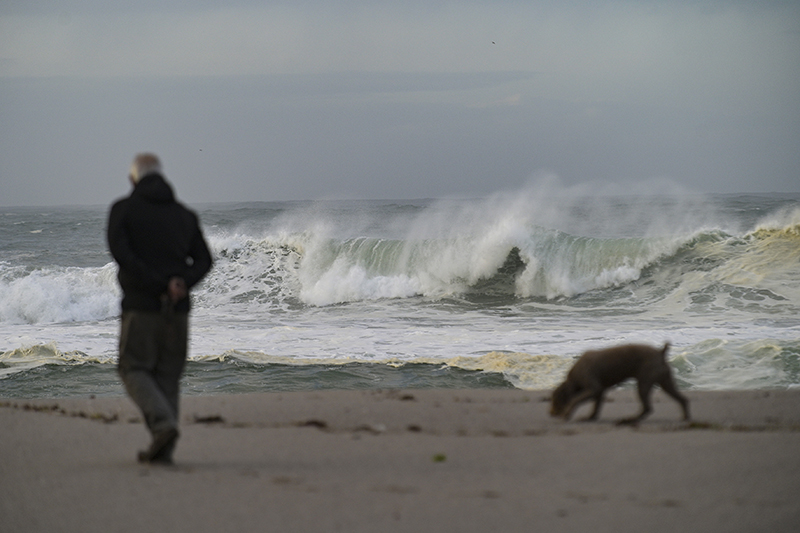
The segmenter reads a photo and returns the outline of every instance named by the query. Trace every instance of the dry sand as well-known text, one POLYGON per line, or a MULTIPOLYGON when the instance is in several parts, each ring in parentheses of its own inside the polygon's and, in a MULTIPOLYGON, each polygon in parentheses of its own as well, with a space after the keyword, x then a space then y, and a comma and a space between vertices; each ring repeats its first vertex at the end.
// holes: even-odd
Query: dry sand
MULTIPOLYGON (((654 414, 637 428, 617 427, 612 422, 639 409, 631 389, 613 392, 597 423, 563 422, 547 416, 546 392, 479 390, 413 390, 405 391, 337 391, 183 398, 182 435, 172 468, 136 464, 136 451, 147 446, 149 438, 136 410, 126 398, 0 401, 0 532, 223 532, 262 531, 365 532, 610 531, 685 532, 796 531, 800 524, 800 391, 689 392, 694 423, 680 423, 678 406, 658 390, 654 395, 654 414)), ((586 405, 577 416, 589 413, 586 405)))

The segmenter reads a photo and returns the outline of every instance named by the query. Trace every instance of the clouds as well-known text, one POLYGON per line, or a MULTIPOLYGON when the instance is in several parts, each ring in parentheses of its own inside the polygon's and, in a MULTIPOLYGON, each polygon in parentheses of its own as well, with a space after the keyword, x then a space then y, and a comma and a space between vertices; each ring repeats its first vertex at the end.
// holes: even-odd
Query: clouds
POLYGON ((116 167, 125 169, 134 152, 145 148, 161 154, 169 171, 185 181, 186 193, 194 201, 299 198, 324 196, 409 197, 487 193, 516 186, 543 169, 555 172, 569 182, 592 180, 627 181, 666 177, 707 190, 796 190, 800 112, 800 11, 794 3, 664 2, 381 2, 362 0, 339 2, 233 2, 221 7, 212 2, 101 2, 85 0, 71 4, 69 13, 59 4, 10 2, 0 7, 0 170, 5 203, 104 202, 113 191, 105 182, 116 167), (40 183, 66 171, 79 192, 48 195, 40 183))
MULTIPOLYGON (((451 3, 341 2, 302 2, 295 4, 278 2, 189 9, 186 5, 115 10, 103 9, 7 15, 2 17, 3 76, 56 76, 252 75, 356 71, 363 72, 470 72, 541 71, 573 81, 577 76, 587 81, 605 80, 595 90, 621 85, 624 80, 633 94, 645 86, 652 89, 669 80, 711 80, 718 84, 735 79, 756 82, 798 69, 786 59, 796 59, 797 10, 787 6, 754 10, 727 3, 705 8, 702 4, 629 2, 577 3, 517 2, 451 3), (741 68, 757 69, 752 76, 741 68)), ((571 93, 584 93, 582 86, 573 84, 571 93)))
POLYGON ((4 17, 1 40, 6 60, 3 74, 14 76, 52 76, 251 75, 349 71, 441 71, 461 71, 470 64, 474 71, 477 49, 489 45, 488 37, 470 44, 475 39, 471 17, 448 17, 446 10, 428 10, 417 6, 394 8, 392 4, 358 4, 349 8, 319 3, 297 7, 285 4, 249 5, 174 11, 55 13, 4 17))

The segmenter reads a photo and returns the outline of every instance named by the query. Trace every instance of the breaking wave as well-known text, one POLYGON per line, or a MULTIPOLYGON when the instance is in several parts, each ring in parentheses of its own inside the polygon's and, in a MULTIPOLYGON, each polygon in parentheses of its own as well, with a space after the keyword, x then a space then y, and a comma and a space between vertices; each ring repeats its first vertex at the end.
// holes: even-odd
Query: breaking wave
MULTIPOLYGON (((257 305, 276 310, 310 306, 325 306, 362 301, 419 297, 430 299, 477 299, 481 298, 559 300, 595 296, 595 305, 633 294, 643 302, 651 302, 679 289, 689 295, 691 305, 703 306, 723 294, 748 304, 763 302, 784 305, 800 300, 796 278, 800 252, 800 208, 771 214, 746 232, 704 227, 679 234, 629 237, 597 236, 544 226, 521 214, 519 209, 475 211, 437 218, 415 212, 388 231, 385 223, 376 237, 367 228, 361 236, 339 238, 344 231, 314 221, 291 221, 260 231, 208 233, 215 257, 215 268, 194 292, 197 305, 240 312, 242 305, 257 305)), ((0 262, 0 323, 36 324, 98 320, 115 317, 119 311, 119 295, 113 262, 101 267, 59 267, 31 269, 0 262)))
POLYGON ((201 297, 211 304, 252 301, 280 305, 309 305, 320 306, 374 299, 420 297, 431 298, 497 296, 546 299, 570 298, 595 291, 647 284, 657 285, 655 292, 695 281, 700 272, 707 280, 744 286, 745 290, 760 291, 760 280, 778 281, 796 273, 800 253, 800 225, 792 223, 777 227, 765 225, 737 237, 715 228, 680 237, 603 238, 571 235, 565 232, 536 226, 504 235, 479 234, 446 239, 394 239, 363 237, 344 240, 323 239, 307 234, 283 238, 256 239, 247 237, 216 242, 218 261, 201 297))

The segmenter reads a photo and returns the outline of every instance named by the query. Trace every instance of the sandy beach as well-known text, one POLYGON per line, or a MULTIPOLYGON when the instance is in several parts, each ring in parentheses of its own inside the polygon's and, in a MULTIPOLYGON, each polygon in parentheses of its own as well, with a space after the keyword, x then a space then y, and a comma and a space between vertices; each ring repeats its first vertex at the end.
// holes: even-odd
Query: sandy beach
POLYGON ((694 422, 680 423, 678 406, 658 390, 654 395, 654 414, 637 428, 617 427, 612 422, 639 409, 631 389, 612 392, 598 423, 565 422, 548 417, 548 392, 511 390, 370 390, 183 397, 181 435, 173 467, 138 465, 135 452, 148 444, 148 435, 133 405, 126 397, 46 400, 0 400, 0 531, 124 532, 305 531, 422 531, 451 532, 490 531, 792 531, 800 521, 800 391, 689 392, 694 422))

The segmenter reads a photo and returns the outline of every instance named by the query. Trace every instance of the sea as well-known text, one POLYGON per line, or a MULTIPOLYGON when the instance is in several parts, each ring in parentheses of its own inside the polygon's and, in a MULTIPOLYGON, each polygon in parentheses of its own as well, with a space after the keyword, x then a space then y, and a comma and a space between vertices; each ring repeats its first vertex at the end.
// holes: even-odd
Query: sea
MULTIPOLYGON (((555 188, 539 185, 472 199, 457 198, 407 201, 343 200, 194 204, 216 263, 207 277, 193 291, 189 357, 181 392, 196 395, 335 389, 496 388, 547 390, 557 385, 582 351, 631 342, 671 345, 668 356, 680 388, 688 390, 788 389, 800 387, 800 194, 599 193, 591 190, 555 188)), ((116 370, 120 291, 105 239, 108 205, 49 207, 0 207, 0 398, 50 398, 124 395, 116 370)))

